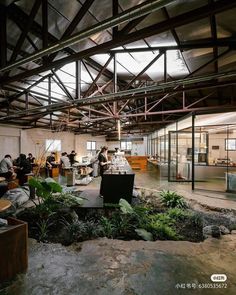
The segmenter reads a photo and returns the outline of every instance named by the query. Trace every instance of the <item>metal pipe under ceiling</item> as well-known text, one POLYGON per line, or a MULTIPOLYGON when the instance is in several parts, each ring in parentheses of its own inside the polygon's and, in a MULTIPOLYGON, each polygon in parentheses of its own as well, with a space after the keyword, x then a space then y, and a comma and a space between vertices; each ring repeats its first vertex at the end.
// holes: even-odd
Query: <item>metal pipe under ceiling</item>
POLYGON ((25 64, 26 63, 33 61, 46 55, 51 54, 65 48, 77 43, 92 36, 93 35, 105 30, 115 27, 125 22, 130 21, 139 17, 155 11, 162 8, 167 5, 177 0, 154 0, 152 1, 147 1, 139 5, 134 8, 133 7, 121 13, 114 17, 109 18, 90 28, 82 31, 68 38, 61 40, 50 46, 44 49, 38 51, 32 54, 13 63, 1 68, 0 72, 8 71, 25 64))

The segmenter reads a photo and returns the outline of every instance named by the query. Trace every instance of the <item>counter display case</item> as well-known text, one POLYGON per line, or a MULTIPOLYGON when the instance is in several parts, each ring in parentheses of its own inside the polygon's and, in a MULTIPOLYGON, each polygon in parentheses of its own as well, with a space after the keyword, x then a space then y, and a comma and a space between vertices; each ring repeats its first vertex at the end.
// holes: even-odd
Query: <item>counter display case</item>
POLYGON ((124 157, 118 156, 113 156, 111 160, 111 164, 108 169, 108 170, 104 172, 101 183, 101 188, 100 192, 104 199, 104 203, 115 203, 115 204, 119 203, 120 198, 126 199, 131 204, 134 183, 134 179, 135 175, 127 161, 124 157))

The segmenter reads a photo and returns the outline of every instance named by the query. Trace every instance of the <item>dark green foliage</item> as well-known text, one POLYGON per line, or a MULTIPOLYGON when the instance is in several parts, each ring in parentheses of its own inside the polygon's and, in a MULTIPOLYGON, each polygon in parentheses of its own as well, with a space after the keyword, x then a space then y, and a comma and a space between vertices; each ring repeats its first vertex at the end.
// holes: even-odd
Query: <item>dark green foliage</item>
MULTIPOLYGON (((62 242, 65 246, 75 242, 82 241, 99 237, 104 237, 128 240, 133 239, 141 239, 150 241, 161 240, 179 240, 188 237, 193 241, 197 241, 201 240, 202 224, 202 219, 200 215, 184 208, 186 204, 182 197, 173 192, 163 193, 163 203, 166 202, 165 207, 161 206, 163 210, 156 210, 155 205, 143 206, 132 206, 126 201, 121 199, 119 205, 103 208, 105 209, 89 209, 76 206, 81 203, 70 194, 56 193, 51 193, 55 188, 50 185, 43 188, 49 190, 51 195, 46 197, 35 209, 31 210, 35 216, 41 217, 32 223, 33 227, 34 235, 38 240, 45 241, 62 242), (193 228, 193 233, 188 234, 193 228)), ((37 181, 34 186, 38 186, 37 181)))
POLYGON ((189 218, 189 220, 191 223, 197 227, 202 227, 203 225, 203 218, 201 214, 201 213, 196 212, 192 214, 191 214, 189 218))
POLYGON ((112 217, 111 221, 114 227, 114 231, 115 237, 119 238, 128 236, 132 236, 132 233, 134 229, 134 224, 133 217, 127 214, 128 215, 122 214, 119 213, 121 212, 115 212, 112 217))
POLYGON ((181 221, 188 219, 186 218, 190 218, 192 215, 191 213, 185 210, 181 209, 177 207, 178 208, 172 208, 167 211, 168 216, 173 219, 178 220, 183 220, 181 221))
POLYGON ((89 221, 82 221, 78 220, 78 221, 71 223, 67 223, 64 229, 64 238, 65 244, 69 245, 70 244, 74 242, 87 240, 96 238, 100 236, 101 236, 102 232, 101 228, 98 224, 98 223, 91 220, 89 221))
POLYGON ((174 228, 166 224, 159 221, 153 221, 149 224, 149 228, 150 232, 152 232, 154 239, 155 240, 159 240, 157 239, 164 240, 178 240, 181 238, 176 232, 174 228))
POLYGON ((111 223, 113 222, 106 217, 102 216, 101 221, 100 219, 100 224, 102 229, 101 232, 102 230, 102 235, 108 238, 113 238, 115 235, 115 230, 116 232, 114 224, 111 223))
POLYGON ((176 192, 167 190, 168 191, 163 190, 160 194, 161 201, 164 206, 171 208, 187 208, 187 205, 183 197, 177 194, 176 192))
POLYGON ((82 205, 83 199, 69 193, 63 193, 61 185, 51 178, 41 179, 43 178, 32 178, 29 180, 29 184, 31 187, 36 189, 36 194, 38 198, 38 202, 34 202, 36 207, 35 211, 36 210, 40 216, 42 218, 62 208, 82 205))

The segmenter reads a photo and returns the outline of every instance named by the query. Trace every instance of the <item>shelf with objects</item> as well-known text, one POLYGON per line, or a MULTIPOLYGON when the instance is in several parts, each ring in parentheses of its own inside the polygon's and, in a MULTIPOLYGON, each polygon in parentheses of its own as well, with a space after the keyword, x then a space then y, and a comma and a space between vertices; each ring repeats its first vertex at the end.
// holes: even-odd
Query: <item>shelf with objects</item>
POLYGON ((111 164, 109 166, 108 170, 105 171, 102 178, 100 192, 103 197, 104 204, 109 203, 115 203, 115 204, 119 203, 120 198, 126 199, 131 204, 133 191, 134 181, 135 175, 128 162, 124 156, 112 156, 111 160, 111 164))

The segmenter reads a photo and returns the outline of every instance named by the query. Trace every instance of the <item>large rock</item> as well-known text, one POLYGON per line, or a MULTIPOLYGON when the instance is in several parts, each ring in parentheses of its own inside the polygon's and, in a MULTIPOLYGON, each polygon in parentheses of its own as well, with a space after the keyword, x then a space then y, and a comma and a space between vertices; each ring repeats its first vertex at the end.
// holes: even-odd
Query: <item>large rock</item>
POLYGON ((12 202, 12 203, 16 208, 20 207, 20 206, 28 201, 30 196, 30 192, 28 187, 19 187, 21 188, 17 188, 9 190, 4 194, 3 198, 8 200, 12 202))
POLYGON ((220 225, 219 228, 222 235, 230 234, 230 230, 226 227, 222 225, 220 225))
POLYGON ((220 238, 221 234, 220 228, 218 226, 214 225, 207 225, 209 226, 205 226, 203 229, 203 234, 204 238, 212 237, 216 238, 220 238))

